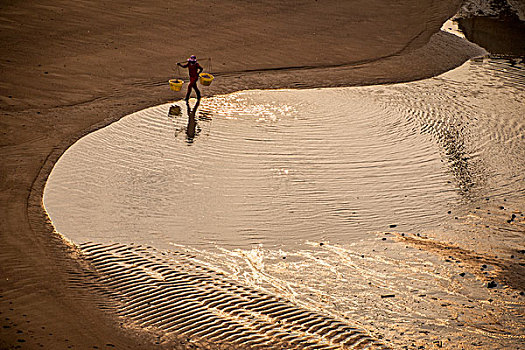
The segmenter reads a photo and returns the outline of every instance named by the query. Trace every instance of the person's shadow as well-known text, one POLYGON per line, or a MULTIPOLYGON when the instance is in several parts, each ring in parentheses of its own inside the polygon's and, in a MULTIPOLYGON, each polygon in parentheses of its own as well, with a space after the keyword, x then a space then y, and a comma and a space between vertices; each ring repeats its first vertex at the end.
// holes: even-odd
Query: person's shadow
POLYGON ((198 108, 200 104, 200 100, 199 98, 192 109, 188 101, 186 101, 187 110, 188 118, 188 122, 186 130, 187 140, 188 143, 193 143, 193 141, 198 132, 197 124, 195 116, 198 108))
MULTIPOLYGON (((186 135, 186 141, 188 144, 192 144, 196 136, 202 131, 200 126, 197 122, 196 114, 200 104, 200 99, 194 104, 193 109, 188 101, 186 103, 187 109, 188 121, 186 127, 182 126, 183 120, 178 119, 183 115, 180 106, 176 105, 172 105, 169 109, 168 116, 175 124, 175 137, 177 137, 181 132, 185 131, 186 135)), ((211 118, 209 113, 204 112, 200 114, 198 120, 206 122, 211 122, 211 118)))

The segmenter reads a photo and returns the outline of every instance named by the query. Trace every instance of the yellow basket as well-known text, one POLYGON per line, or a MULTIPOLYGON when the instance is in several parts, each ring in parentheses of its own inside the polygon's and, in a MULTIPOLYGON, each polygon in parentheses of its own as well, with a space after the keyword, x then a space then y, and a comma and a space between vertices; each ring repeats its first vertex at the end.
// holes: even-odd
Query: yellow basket
POLYGON ((201 84, 207 86, 209 86, 212 82, 214 78, 214 77, 212 74, 208 73, 200 73, 199 78, 201 84))
POLYGON ((180 91, 184 83, 185 82, 179 79, 172 79, 170 80, 169 81, 170 89, 174 91, 180 91))

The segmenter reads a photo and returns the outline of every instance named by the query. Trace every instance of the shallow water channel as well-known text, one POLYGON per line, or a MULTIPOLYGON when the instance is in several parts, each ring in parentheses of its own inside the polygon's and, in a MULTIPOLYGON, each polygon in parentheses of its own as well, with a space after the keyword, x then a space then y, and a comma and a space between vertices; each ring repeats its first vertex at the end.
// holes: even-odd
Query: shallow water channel
POLYGON ((58 232, 78 244, 90 241, 100 243, 147 244, 161 250, 183 250, 194 253, 205 264, 241 282, 285 297, 299 304, 352 322, 398 346, 420 344, 457 344, 487 348, 504 348, 523 342, 525 298, 519 295, 520 285, 512 276, 525 260, 525 199, 525 73, 523 62, 498 59, 479 59, 438 77, 412 83, 378 86, 299 90, 245 91, 196 101, 171 103, 140 111, 79 140, 59 160, 51 174, 44 193, 44 204, 58 232), (488 280, 497 282, 497 288, 486 288, 488 280))

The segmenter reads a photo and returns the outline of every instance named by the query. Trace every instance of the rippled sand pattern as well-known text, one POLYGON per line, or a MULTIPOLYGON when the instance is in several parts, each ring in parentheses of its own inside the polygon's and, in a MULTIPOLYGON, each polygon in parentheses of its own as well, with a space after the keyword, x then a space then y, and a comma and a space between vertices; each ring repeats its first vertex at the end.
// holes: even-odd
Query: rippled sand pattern
POLYGON ((357 88, 312 90, 248 91, 202 100, 193 123, 188 123, 188 112, 183 102, 175 104, 182 112, 177 115, 169 105, 158 106, 135 114, 88 136, 67 151, 55 169, 46 190, 46 205, 59 232, 67 232, 70 239, 103 241, 108 237, 128 242, 161 244, 168 249, 171 243, 205 246, 246 247, 256 244, 289 247, 309 239, 344 243, 365 236, 367 232, 387 229, 394 223, 407 232, 436 226, 448 218, 443 208, 457 201, 458 196, 441 159, 440 150, 428 135, 419 132, 414 124, 398 111, 377 101, 374 92, 357 88))
POLYGON ((120 303, 119 314, 133 320, 143 327, 152 327, 168 332, 174 332, 197 338, 204 338, 208 341, 231 343, 254 348, 319 349, 382 349, 386 347, 363 331, 333 318, 298 307, 284 299, 261 292, 233 281, 223 274, 216 272, 201 264, 190 255, 174 251, 160 252, 151 247, 119 245, 105 245, 86 243, 81 246, 87 260, 95 267, 97 274, 94 283, 120 303))
POLYGON ((522 62, 499 59, 474 60, 455 70, 432 79, 397 85, 305 90, 245 91, 201 100, 201 104, 177 102, 142 110, 80 140, 65 153, 51 174, 43 199, 56 229, 81 247, 100 275, 93 281, 122 303, 119 312, 141 326, 254 346, 298 347, 377 346, 374 337, 396 347, 451 346, 497 349, 515 348, 522 343, 524 323, 525 227, 525 70, 522 62))

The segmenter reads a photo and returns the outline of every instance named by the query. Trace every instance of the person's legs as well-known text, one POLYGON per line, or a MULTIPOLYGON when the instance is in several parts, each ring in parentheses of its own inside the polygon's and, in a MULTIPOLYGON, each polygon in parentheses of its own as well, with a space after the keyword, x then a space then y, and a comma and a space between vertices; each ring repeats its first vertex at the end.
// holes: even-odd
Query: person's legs
POLYGON ((201 95, 200 91, 197 86, 197 83, 195 83, 193 87, 197 95, 197 99, 199 100, 201 99, 201 95))
POLYGON ((185 100, 188 101, 190 97, 191 91, 191 89, 194 89, 197 95, 197 97, 200 101, 201 96, 200 92, 197 86, 197 79, 199 78, 190 78, 190 83, 189 83, 187 92, 185 100))
POLYGON ((189 100, 193 84, 190 80, 190 82, 188 86, 187 93, 185 99, 187 101, 189 100))

